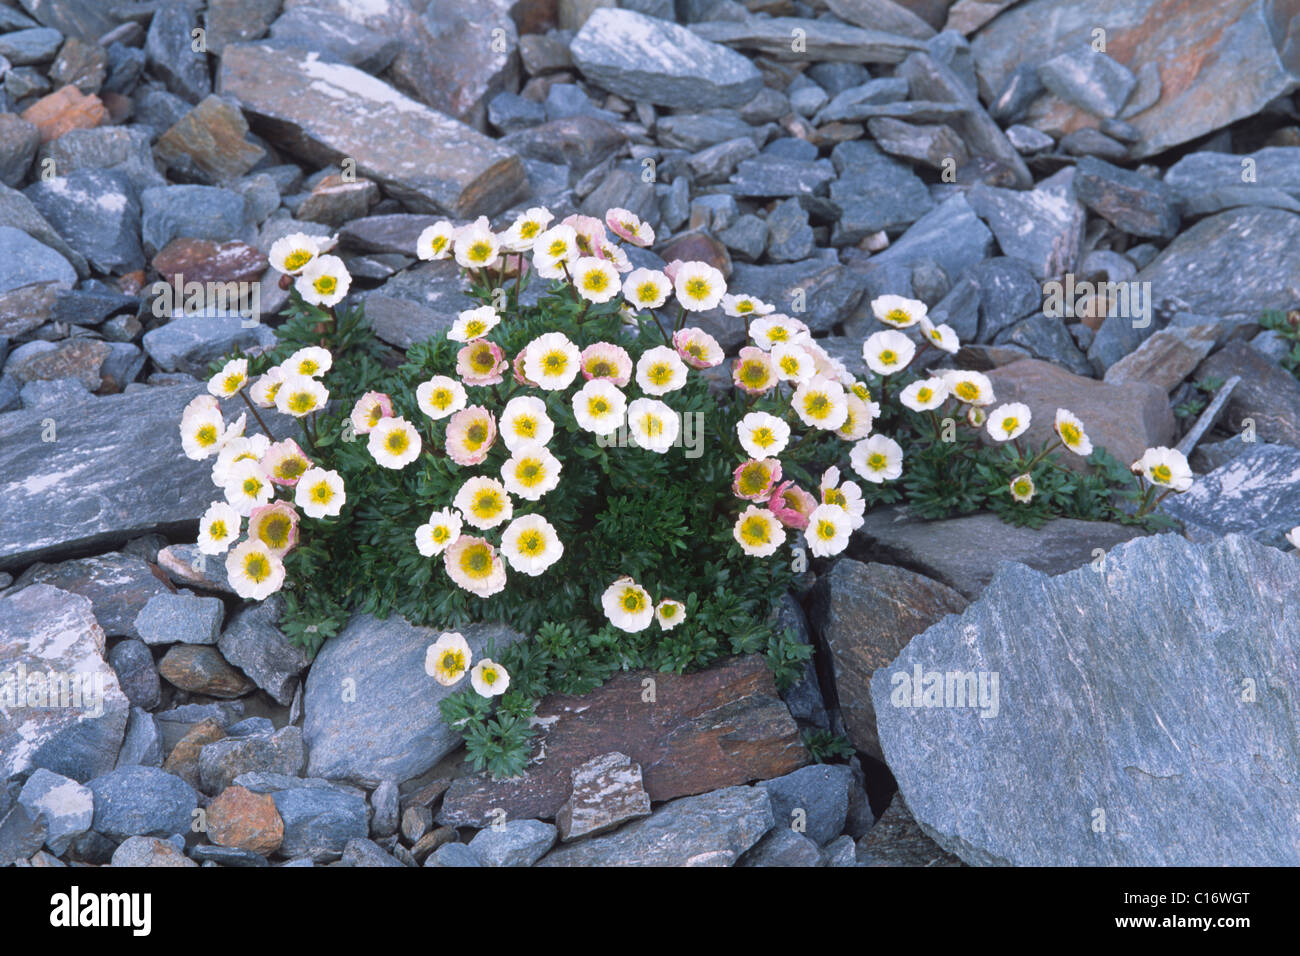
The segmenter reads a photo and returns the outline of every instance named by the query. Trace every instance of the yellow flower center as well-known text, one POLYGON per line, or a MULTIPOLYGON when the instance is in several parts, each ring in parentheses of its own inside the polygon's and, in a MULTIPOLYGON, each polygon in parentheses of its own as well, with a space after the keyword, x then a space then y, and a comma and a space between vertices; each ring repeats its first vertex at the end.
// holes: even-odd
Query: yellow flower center
POLYGON ((407 450, 409 443, 409 439, 404 431, 396 430, 389 433, 385 440, 385 444, 388 450, 395 454, 399 454, 407 450))
POLYGON ((534 238, 540 232, 540 224, 536 221, 526 221, 521 225, 520 232, 521 238, 528 239, 534 238))
POLYGON ((835 525, 831 522, 823 519, 819 521, 816 529, 816 533, 819 538, 824 541, 828 541, 835 538, 837 530, 835 525))
POLYGON ((710 285, 706 279, 697 277, 688 280, 685 284, 685 290, 688 297, 697 300, 703 300, 709 296, 711 289, 710 285))
POLYGON ((877 359, 884 365, 891 365, 897 363, 897 354, 893 351, 889 349, 885 349, 880 352, 877 359))
POLYGON ((224 390, 228 393, 232 393, 238 390, 244 381, 244 376, 237 374, 231 374, 226 377, 224 381, 224 390))
POLYGON ((1151 467, 1151 479, 1157 483, 1166 484, 1172 480, 1172 472, 1169 466, 1162 464, 1151 467))
POLYGON ((478 544, 466 549, 461 558, 461 568, 469 576, 473 578, 484 578, 490 574, 492 565, 491 556, 486 545, 478 544))
POLYGON ((842 507, 847 504, 847 497, 841 490, 832 488, 824 491, 823 498, 824 504, 829 504, 838 505, 842 507))
POLYGON ((521 534, 518 540, 518 547, 521 552, 526 554, 533 555, 537 554, 543 551, 545 542, 543 537, 538 531, 528 531, 521 534))
POLYGON ((889 311, 885 318, 889 321, 898 324, 902 324, 909 321, 911 315, 901 308, 896 308, 889 311))
POLYGON ((775 436, 769 427, 763 426, 756 429, 751 436, 751 441, 761 447, 766 448, 775 442, 775 436))
POLYGON ((886 456, 882 453, 876 452, 870 455, 867 460, 867 466, 873 471, 884 471, 888 464, 886 456))
POLYGON ((548 254, 552 257, 557 259, 563 257, 567 252, 568 247, 566 241, 562 239, 554 239, 548 247, 548 254))
POLYGON ((214 540, 222 540, 227 537, 228 533, 227 527, 225 521, 217 520, 211 523, 209 527, 209 536, 214 540))
POLYGON ((288 403, 291 410, 300 413, 305 413, 314 409, 315 405, 315 397, 312 393, 303 391, 292 394, 288 403))
POLYGON ((958 397, 966 401, 970 401, 979 397, 980 390, 976 384, 968 381, 964 381, 957 384, 954 390, 958 397))
POLYGON ((471 338, 477 338, 482 336, 487 331, 485 322, 476 319, 468 321, 465 327, 465 335, 471 338))
POLYGON ((254 553, 246 556, 244 566, 245 575, 255 583, 260 583, 270 576, 271 570, 270 562, 261 554, 254 553))
POLYGON ((319 369, 319 365, 314 359, 303 359, 300 364, 299 369, 300 374, 311 376, 315 374, 319 369))
POLYGON ((656 300, 659 294, 657 285, 653 282, 647 281, 641 284, 635 291, 639 302, 648 302, 656 300))
POLYGON ((673 375, 673 368, 667 363, 656 363, 647 371, 647 376, 651 383, 657 386, 663 386, 668 384, 672 381, 673 375))
POLYGON ((334 276, 327 275, 323 275, 316 278, 313 282, 313 286, 317 292, 323 295, 330 295, 334 293, 337 287, 337 281, 334 276))
POLYGON ((210 424, 200 427, 195 437, 199 444, 205 447, 215 444, 218 438, 217 428, 213 425, 210 424))
POLYGON ((769 485, 770 474, 767 468, 762 465, 755 464, 747 466, 742 470, 738 483, 739 489, 746 494, 758 494, 769 485))
POLYGON ((1080 430, 1070 422, 1067 421, 1060 424, 1059 431, 1061 437, 1065 444, 1072 446, 1079 443, 1081 436, 1080 430))
POLYGON ((1001 426, 1005 433, 1010 433, 1016 430, 1019 425, 1018 419, 1012 416, 1004 418, 1001 426))
POLYGON ((261 522, 259 530, 259 536, 263 542, 274 548, 282 548, 288 541, 292 522, 282 515, 274 515, 261 522))
POLYGON ((621 601, 623 608, 630 613, 635 613, 641 611, 645 605, 645 599, 641 592, 630 588, 625 591, 621 601))
POLYGON ((311 496, 317 502, 323 504, 327 503, 333 499, 333 492, 328 482, 322 481, 313 486, 311 490, 311 496))
POLYGON ((478 240, 471 244, 467 257, 476 262, 483 262, 490 258, 492 251, 492 247, 490 243, 482 240, 478 240))
POLYGON ((496 516, 502 510, 503 504, 500 497, 494 489, 483 489, 476 494, 471 504, 471 509, 476 516, 485 519, 496 516))
POLYGON ((586 290, 590 292, 602 292, 608 287, 609 281, 609 277, 603 270, 597 269, 591 269, 585 275, 583 281, 583 285, 586 290))
POLYGON ((291 272, 299 270, 304 266, 313 258, 313 254, 308 250, 299 248, 292 251, 285 257, 284 264, 287 270, 291 272))
POLYGON ((742 538, 751 545, 758 545, 767 543, 770 539, 770 530, 768 522, 760 516, 755 515, 749 518, 742 524, 741 531, 742 538))
POLYGON ((466 431, 466 439, 471 448, 477 448, 485 442, 488 434, 488 429, 484 423, 477 421, 469 426, 466 431))

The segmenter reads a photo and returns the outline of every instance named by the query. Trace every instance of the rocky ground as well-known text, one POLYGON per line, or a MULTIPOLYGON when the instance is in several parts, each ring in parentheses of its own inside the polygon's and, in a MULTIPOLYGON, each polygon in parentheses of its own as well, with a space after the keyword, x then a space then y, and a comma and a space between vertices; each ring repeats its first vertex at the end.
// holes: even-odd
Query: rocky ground
MULTIPOLYGON (((1300 567, 1282 535, 1300 521, 1300 384, 1287 368, 1292 342, 1259 324, 1262 312, 1300 307, 1300 126, 1291 3, 1025 0, 497 0, 467 6, 447 0, 0 0, 0 674, 75 676, 94 706, 49 708, 47 697, 0 701, 0 865, 594 865, 1298 864, 1295 714, 1300 706, 1300 567), (274 338, 234 315, 158 308, 158 278, 257 284, 262 314, 273 317, 287 296, 265 269, 270 243, 292 231, 335 237, 377 335, 397 350, 444 330, 467 300, 454 262, 415 263, 415 237, 436 218, 490 216, 495 226, 538 204, 560 216, 628 207, 659 235, 641 266, 692 258, 716 264, 737 288, 801 315, 828 350, 857 366, 876 295, 919 297, 962 338, 959 365, 988 371, 999 399, 1026 402, 1040 424, 1064 405, 1123 463, 1160 444, 1188 453, 1198 482, 1166 506, 1184 533, 1147 536, 1132 527, 1061 519, 1030 531, 981 515, 924 523, 889 508, 872 511, 846 556, 786 600, 780 617, 819 650, 802 683, 780 695, 760 658, 741 658, 693 676, 628 674, 581 698, 549 697, 540 707, 542 761, 508 782, 466 772, 422 665, 430 631, 359 616, 310 663, 276 628, 280 605, 241 606, 215 563, 195 564, 194 524, 212 497, 206 468, 181 456, 175 425, 211 358, 274 338), (929 707, 923 694, 897 696, 896 674, 972 673, 978 706, 929 707), (843 732, 858 753, 848 764, 811 764, 800 730, 843 732)), ((703 324, 729 349, 740 344, 739 325, 706 314, 703 324)), ((520 636, 486 626, 468 636, 475 647, 520 636)))

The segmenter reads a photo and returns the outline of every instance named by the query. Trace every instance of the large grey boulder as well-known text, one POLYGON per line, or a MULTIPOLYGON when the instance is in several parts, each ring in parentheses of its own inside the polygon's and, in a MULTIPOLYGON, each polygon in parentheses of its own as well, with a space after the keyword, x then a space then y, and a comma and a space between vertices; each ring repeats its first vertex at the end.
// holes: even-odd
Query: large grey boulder
POLYGON ((1005 566, 980 600, 914 638, 891 666, 878 670, 871 684, 883 753, 914 816, 925 832, 968 863, 1052 866, 1123 865, 1297 865, 1300 857, 1294 822, 1300 815, 1300 760, 1296 752, 1294 715, 1300 706, 1300 560, 1235 534, 1202 546, 1169 534, 1138 539, 1113 549, 1101 563, 1052 577, 1019 565, 1005 566))

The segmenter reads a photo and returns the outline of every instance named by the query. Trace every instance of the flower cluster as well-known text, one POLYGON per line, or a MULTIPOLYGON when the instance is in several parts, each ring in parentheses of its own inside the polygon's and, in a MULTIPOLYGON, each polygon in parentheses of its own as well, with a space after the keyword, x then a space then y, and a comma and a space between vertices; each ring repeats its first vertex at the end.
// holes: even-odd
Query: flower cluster
POLYGON ((502 665, 487 658, 481 660, 471 668, 472 653, 468 643, 459 632, 445 632, 426 650, 425 671, 443 686, 454 686, 469 672, 472 687, 482 698, 489 698, 505 694, 510 685, 510 675, 502 665))

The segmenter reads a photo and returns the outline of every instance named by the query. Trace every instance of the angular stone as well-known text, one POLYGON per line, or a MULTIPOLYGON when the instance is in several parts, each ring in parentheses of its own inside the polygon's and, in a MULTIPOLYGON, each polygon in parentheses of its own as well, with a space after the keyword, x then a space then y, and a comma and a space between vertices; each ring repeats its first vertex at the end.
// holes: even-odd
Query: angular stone
POLYGON ((1300 447, 1300 383, 1290 374, 1244 342, 1231 342, 1199 365, 1192 376, 1194 382, 1217 378, 1225 381, 1235 375, 1242 379, 1233 390, 1223 417, 1223 425, 1234 431, 1243 431, 1246 418, 1253 423, 1254 433, 1260 440, 1284 443, 1293 447, 1300 447))
POLYGON ((44 769, 37 769, 25 782, 17 801, 33 818, 43 817, 47 827, 45 846, 56 856, 64 854, 71 842, 90 829, 93 818, 94 796, 89 788, 71 779, 44 769))
POLYGON ((739 197, 769 198, 824 194, 828 184, 835 178, 834 168, 825 159, 810 162, 788 161, 761 156, 754 159, 741 161, 726 187, 727 192, 739 197))
POLYGON ((0 253, 7 265, 7 274, 0 278, 0 291, 5 292, 34 284, 57 284, 64 287, 69 286, 77 280, 76 270, 59 252, 34 238, 26 232, 10 226, 0 226, 0 253))
POLYGON ((872 136, 885 152, 919 162, 941 170, 947 160, 952 160, 957 169, 964 166, 969 158, 964 143, 951 127, 941 124, 930 125, 909 123, 885 117, 868 120, 868 127, 872 136))
POLYGON ((0 600, 0 694, 6 705, 0 712, 0 777, 22 776, 36 768, 44 768, 81 782, 112 768, 125 731, 129 704, 111 668, 103 658, 105 639, 86 598, 43 584, 35 584, 17 590, 10 588, 0 600))
POLYGON ((277 138, 289 151, 318 164, 337 163, 346 156, 355 160, 357 173, 375 181, 412 210, 442 212, 463 217, 494 214, 511 206, 525 189, 524 171, 519 156, 454 120, 405 97, 382 82, 350 66, 320 60, 315 54, 280 50, 254 44, 235 44, 225 49, 220 72, 220 91, 237 99, 257 128, 279 131, 277 138))
POLYGON ((21 476, 0 484, 0 569, 20 566, 74 549, 109 546, 146 533, 173 530, 200 517, 211 501, 210 465, 183 457, 177 423, 186 404, 203 390, 200 386, 153 387, 127 395, 102 397, 80 406, 76 415, 59 417, 56 442, 43 443, 38 440, 49 412, 23 411, 0 416, 0 475, 21 476))
POLYGON ((832 13, 841 19, 858 26, 922 40, 926 40, 935 35, 935 28, 905 4, 896 3, 892 0, 828 0, 828 5, 832 13))
POLYGON ((0 113, 0 182, 11 187, 18 187, 25 178, 40 143, 40 131, 37 126, 11 113, 0 113))
POLYGON ((1071 181, 1072 170, 1063 170, 1028 191, 1004 189, 978 184, 968 190, 967 199, 973 209, 985 220, 1005 254, 1024 260, 1039 278, 1050 279, 1074 270, 1081 250, 1085 212, 1074 197, 1071 181))
POLYGON ((199 551, 196 545, 171 545, 160 550, 158 557, 158 566, 174 582, 210 591, 233 595, 234 591, 230 585, 223 561, 213 560, 199 551))
POLYGON ((791 17, 770 17, 746 21, 720 20, 692 24, 690 30, 699 37, 737 49, 758 52, 777 60, 896 64, 910 53, 925 50, 925 45, 921 41, 881 30, 863 29, 829 20, 819 20, 791 17), (804 40, 798 50, 792 42, 797 35, 804 40))
POLYGON ((957 194, 947 199, 916 221, 901 237, 871 259, 866 270, 867 276, 891 266, 900 266, 910 270, 929 261, 942 261, 944 272, 952 277, 987 258, 993 249, 993 235, 973 210, 964 195, 957 194))
POLYGON ((217 643, 224 614, 224 605, 219 598, 197 596, 192 594, 165 592, 150 598, 135 618, 134 629, 144 643, 151 645, 162 645, 175 643, 212 645, 217 643))
POLYGON ((346 63, 370 74, 379 74, 389 67, 403 47, 402 29, 413 31, 414 25, 401 15, 409 12, 409 4, 382 4, 368 8, 372 11, 392 12, 397 16, 372 18, 365 16, 367 7, 347 3, 328 0, 307 5, 292 5, 271 24, 271 38, 265 42, 267 46, 319 53, 327 60, 346 63))
POLYGON ((117 675, 120 687, 132 705, 150 710, 160 703, 160 686, 159 677, 148 647, 139 640, 128 639, 119 642, 109 651, 108 660, 117 675))
POLYGON ((266 155, 266 151, 255 144, 247 141, 248 125, 239 109, 219 96, 208 96, 163 135, 155 146, 158 157, 170 168, 198 181, 215 185, 233 180, 245 174, 266 155))
POLYGON ((774 821, 769 795, 762 788, 737 786, 671 801, 646 818, 628 824, 614 833, 562 846, 541 859, 540 866, 730 866, 773 827, 774 821))
POLYGON ((811 622, 821 646, 827 653, 848 738, 857 750, 883 761, 876 729, 876 718, 869 685, 875 671, 891 662, 911 639, 947 615, 960 613, 968 602, 961 594, 949 587, 903 568, 842 558, 835 563, 828 574, 820 577, 812 594, 810 608, 811 622))
MULTIPOLYGON (((1256 0, 1226 0, 1222 3, 1172 6, 1164 0, 1103 0, 1085 5, 1063 6, 1055 0, 1028 0, 1007 11, 973 37, 972 48, 982 88, 1000 90, 1007 76, 1022 65, 1040 63, 1046 51, 1055 52, 1091 43, 1097 24, 1106 24, 1107 53, 1132 70, 1144 65, 1155 67, 1161 81, 1158 101, 1130 118, 1143 137, 1133 150, 1137 159, 1151 156, 1257 113, 1273 98, 1290 94, 1295 88, 1297 67, 1292 50, 1294 8, 1256 0)), ((1030 114, 1030 124, 1049 132, 1067 133, 1097 123, 1092 115, 1053 96, 1036 102, 1030 114)))
POLYGON ((642 702, 642 671, 616 676, 597 690, 582 696, 550 695, 538 704, 536 715, 546 729, 536 739, 533 751, 546 759, 534 761, 520 777, 494 780, 485 774, 457 778, 448 791, 436 820, 444 825, 485 826, 491 822, 493 808, 503 808, 510 818, 554 818, 571 793, 571 771, 596 756, 618 750, 639 764, 650 800, 658 801, 784 774, 804 764, 808 758, 793 719, 775 692, 771 674, 761 658, 750 655, 689 675, 656 674, 656 702, 642 702))
POLYGON ((347 181, 341 175, 330 175, 321 180, 296 210, 296 215, 300 219, 337 227, 350 220, 363 218, 379 199, 379 189, 373 181, 362 178, 347 181))
POLYGON ((227 44, 245 42, 258 39, 265 35, 271 23, 280 12, 283 0, 209 0, 204 16, 208 49, 219 55, 227 44))
MULTIPOLYGON (((183 779, 196 790, 200 787, 199 762, 203 747, 226 737, 225 724, 215 717, 206 717, 190 725, 179 740, 175 740, 163 765, 163 769, 183 779)), ((161 723, 166 729, 167 723, 161 723)))
POLYGON ((216 648, 211 646, 176 644, 171 648, 159 663, 159 672, 168 682, 181 689, 194 693, 225 699, 238 698, 250 692, 256 686, 240 672, 227 663, 216 648))
POLYGON ((1118 115, 1136 85, 1136 78, 1127 68, 1103 52, 1096 51, 1090 44, 1071 47, 1043 62, 1038 69, 1038 76, 1046 88, 1066 102, 1102 119, 1109 119, 1118 115))
POLYGON ((224 658, 239 668, 281 705, 289 706, 298 687, 298 675, 307 667, 308 659, 304 649, 291 643, 275 624, 282 610, 282 602, 269 599, 238 612, 221 635, 218 644, 224 658))
POLYGON ((276 791, 272 796, 284 826, 284 837, 279 850, 280 855, 291 859, 306 856, 317 862, 325 862, 341 856, 349 840, 367 838, 367 816, 365 800, 362 796, 334 787, 301 787, 276 791))
POLYGON ((772 262, 789 262, 803 260, 814 252, 814 237, 807 213, 796 198, 791 198, 777 204, 766 220, 768 231, 767 253, 772 262))
POLYGON ((84 42, 72 36, 65 42, 50 69, 50 78, 56 86, 72 84, 85 94, 98 93, 107 76, 108 55, 102 46, 84 42))
POLYGON ((424 865, 428 867, 479 867, 483 865, 467 845, 456 842, 452 842, 441 846, 427 859, 424 865))
POLYGON ((631 11, 604 8, 596 10, 587 20, 570 45, 572 60, 590 83, 626 99, 652 103, 677 109, 699 109, 716 106, 742 106, 764 86, 758 69, 743 56, 701 38, 686 27, 631 11))
POLYGON ((171 841, 149 836, 130 836, 113 853, 110 865, 115 868, 130 867, 196 867, 200 865, 185 856, 181 850, 171 841))
POLYGON ((1215 346, 1214 329, 1209 326, 1191 326, 1159 330, 1146 339, 1137 349, 1110 366, 1106 371, 1104 381, 1110 384, 1121 384, 1131 381, 1145 382, 1172 391, 1187 377, 1215 346))
POLYGON ((137 193, 149 188, 166 185, 166 181, 155 167, 148 133, 141 127, 102 127, 70 130, 56 140, 41 146, 37 161, 37 168, 50 159, 57 174, 63 176, 87 169, 123 172, 133 185, 137 193))
POLYGON ((802 834, 784 826, 776 826, 737 861, 736 865, 742 867, 816 867, 822 865, 821 853, 816 843, 802 834))
POLYGON ((345 846, 342 856, 343 865, 358 867, 403 867, 404 865, 391 855, 387 853, 377 844, 371 840, 354 838, 349 840, 345 846))
POLYGON ((600 755, 572 769, 572 792, 555 816, 561 840, 565 842, 610 831, 630 820, 649 815, 651 811, 650 799, 644 788, 640 766, 624 753, 612 752, 600 755))
POLYGON ((167 282, 173 283, 177 273, 183 277, 183 282, 252 282, 260 279, 266 268, 266 258, 256 247, 242 241, 218 242, 199 238, 179 237, 171 240, 154 256, 151 265, 167 282))
POLYGON ((759 782, 756 786, 765 789, 770 795, 776 830, 791 829, 803 834, 817 846, 825 845, 843 832, 848 812, 850 788, 854 785, 852 770, 846 765, 815 764, 800 769, 782 777, 759 782))
MULTIPOLYGON (((308 772, 311 776, 352 779, 372 786, 387 778, 402 782, 424 773, 459 745, 460 735, 442 722, 437 705, 454 691, 438 684, 424 670, 425 653, 441 632, 414 626, 396 615, 383 622, 367 615, 358 615, 317 654, 307 679, 304 700, 304 733, 310 752, 308 772), (343 700, 338 690, 345 679, 355 682, 355 700, 343 700)), ((490 638, 499 652, 523 636, 501 625, 473 625, 461 630, 477 660, 490 638)))
POLYGON ((1291 672, 1300 634, 1300 568, 1293 557, 1235 535, 1199 546, 1171 534, 1129 541, 1108 554, 1102 569, 1090 566, 1053 578, 1024 567, 1005 566, 981 600, 915 638, 890 667, 877 672, 872 688, 885 758, 919 824, 943 846, 973 865, 1294 865, 1300 858, 1287 823, 1300 811, 1290 715, 1300 703, 1291 672), (901 681, 925 670, 974 676, 983 693, 976 706, 920 706, 901 681), (1277 707, 1242 706, 1238 684, 1253 674, 1277 707), (1091 825, 1104 807, 1110 838, 1100 839, 1091 825), (1000 675, 998 697, 991 694, 993 675, 1000 675))
POLYGON ((305 758, 301 729, 291 725, 269 734, 255 733, 243 736, 233 736, 235 728, 231 728, 232 735, 205 745, 201 751, 199 761, 199 776, 201 788, 204 792, 215 794, 224 790, 244 773, 275 773, 295 776, 301 771, 305 758))
POLYGON ((90 339, 68 339, 56 345, 22 355, 16 350, 6 365, 6 373, 20 383, 74 379, 89 391, 101 388, 100 368, 111 352, 111 346, 101 341, 90 339))
POLYGON ((794 314, 793 307, 796 295, 801 295, 805 310, 801 317, 815 332, 829 332, 833 326, 850 315, 862 296, 862 288, 851 273, 839 263, 838 258, 832 250, 819 250, 817 255, 797 263, 763 266, 735 264, 729 285, 776 306, 778 311, 794 314))
POLYGON ((123 841, 132 836, 155 836, 162 837, 190 832, 192 811, 198 806, 198 796, 185 781, 158 768, 131 766, 118 769, 90 780, 87 786, 94 792, 94 814, 92 827, 96 832, 113 840, 123 841))
POLYGON ((153 15, 145 41, 145 52, 152 71, 163 79, 169 91, 192 103, 197 103, 213 90, 206 52, 194 51, 192 32, 198 25, 197 16, 192 7, 183 2, 166 2, 153 15))
POLYGON ((150 256, 178 237, 215 240, 219 241, 249 237, 252 232, 247 221, 245 200, 240 194, 224 188, 195 185, 179 185, 146 189, 141 194, 143 247, 150 256))
POLYGON ((959 857, 947 852, 926 835, 909 812, 901 794, 896 792, 886 810, 867 833, 858 840, 856 847, 857 865, 881 867, 890 866, 924 867, 937 866, 954 867, 963 865, 959 857))
POLYGON ((279 848, 284 837, 284 823, 270 794, 256 794, 240 786, 229 786, 220 793, 207 808, 207 834, 213 844, 253 852, 267 857, 279 848))
POLYGON ((483 865, 495 867, 512 867, 531 866, 547 852, 556 842, 556 827, 538 820, 524 819, 507 820, 501 827, 489 827, 478 832, 468 845, 483 865))
MULTIPOLYGON (((59 294, 63 287, 70 284, 71 280, 54 280, 22 286, 0 294, 0 337, 9 338, 21 335, 39 327, 51 318, 59 294)), ((20 243, 26 245, 30 238, 23 234, 20 243)), ((13 236, 19 231, 15 230, 9 235, 13 236)))
POLYGON ((1092 157, 1084 157, 1079 161, 1073 183, 1076 197, 1090 210, 1102 216, 1118 228, 1133 235, 1151 238, 1171 238, 1177 234, 1180 222, 1176 195, 1170 187, 1159 180, 1117 167, 1092 157))
POLYGON ((154 767, 160 767, 163 761, 161 729, 157 720, 151 714, 137 706, 133 706, 129 717, 123 745, 116 762, 115 769, 134 765, 154 767))
POLYGON ((627 139, 626 134, 616 126, 591 116, 579 115, 546 123, 502 138, 501 144, 528 159, 566 164, 576 176, 585 173, 619 151, 627 139))

